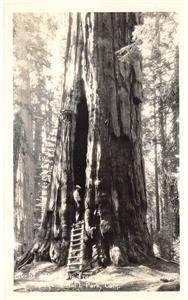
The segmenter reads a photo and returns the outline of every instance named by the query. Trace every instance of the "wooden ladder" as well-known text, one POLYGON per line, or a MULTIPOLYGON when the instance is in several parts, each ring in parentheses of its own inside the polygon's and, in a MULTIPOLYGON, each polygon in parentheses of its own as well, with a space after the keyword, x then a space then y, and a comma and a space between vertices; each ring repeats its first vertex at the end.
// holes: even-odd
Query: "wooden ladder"
POLYGON ((81 221, 72 225, 71 234, 70 245, 68 259, 67 270, 68 276, 67 280, 71 278, 73 274, 79 274, 79 279, 83 278, 82 277, 83 269, 83 265, 84 245, 84 221, 81 221))

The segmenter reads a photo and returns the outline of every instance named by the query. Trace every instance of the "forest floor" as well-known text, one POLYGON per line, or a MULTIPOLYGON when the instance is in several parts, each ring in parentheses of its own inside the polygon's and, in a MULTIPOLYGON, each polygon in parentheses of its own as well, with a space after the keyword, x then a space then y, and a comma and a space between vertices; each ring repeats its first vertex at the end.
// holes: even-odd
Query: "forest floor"
POLYGON ((161 290, 170 291, 179 290, 179 265, 175 263, 164 261, 157 258, 154 262, 141 265, 131 265, 123 267, 108 266, 104 269, 98 268, 93 269, 84 274, 82 280, 75 277, 67 281, 67 267, 59 267, 49 262, 38 262, 33 264, 27 265, 21 270, 15 272, 14 291, 19 292, 29 292, 36 291, 47 292, 70 291, 156 291, 161 290))

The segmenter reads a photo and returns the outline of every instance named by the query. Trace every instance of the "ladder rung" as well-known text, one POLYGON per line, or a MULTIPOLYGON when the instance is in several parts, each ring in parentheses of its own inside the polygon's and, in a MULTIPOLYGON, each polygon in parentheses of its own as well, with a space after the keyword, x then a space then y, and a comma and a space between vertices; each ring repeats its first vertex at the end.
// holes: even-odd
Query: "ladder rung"
POLYGON ((72 266, 74 265, 67 264, 67 270, 79 270, 80 268, 80 266, 75 266, 77 265, 72 266))
POLYGON ((74 227, 83 226, 84 224, 84 222, 80 223, 76 223, 71 226, 74 227))
POLYGON ((84 229, 84 227, 80 227, 78 228, 72 228, 72 232, 81 231, 85 230, 84 229))
POLYGON ((80 269, 81 265, 82 264, 74 264, 74 265, 69 262, 67 265, 67 268, 72 270, 76 269, 80 269))
POLYGON ((78 241, 79 240, 80 241, 84 238, 82 236, 78 237, 78 235, 75 239, 74 236, 71 236, 70 242, 78 241))
POLYGON ((78 266, 74 265, 67 265, 67 269, 71 271, 75 271, 73 272, 78 271, 80 271, 84 268, 80 265, 76 265, 78 266))
POLYGON ((70 246, 77 246, 85 244, 83 243, 85 242, 78 240, 81 241, 76 243, 72 242, 71 242, 70 246))
POLYGON ((72 227, 73 232, 75 230, 79 230, 84 229, 84 225, 80 225, 82 226, 79 225, 78 226, 72 227))
POLYGON ((72 233, 71 238, 78 237, 76 238, 80 238, 83 237, 83 233, 75 233, 77 234, 72 233))
POLYGON ((79 249, 82 244, 83 243, 79 243, 75 244, 71 243, 70 248, 75 247, 80 247, 78 248, 76 249, 79 250, 79 249))
POLYGON ((78 249, 75 249, 77 250, 71 250, 71 253, 76 252, 80 252, 82 250, 78 249))
POLYGON ((78 236, 82 236, 82 233, 78 233, 74 234, 73 232, 72 237, 78 236))
POLYGON ((80 265, 79 266, 83 264, 80 262, 71 262, 73 263, 68 263, 68 266, 80 265))
POLYGON ((77 243, 72 243, 70 246, 70 250, 72 251, 73 246, 75 250, 80 251, 82 248, 84 244, 83 242, 78 242, 80 243, 75 244, 77 243))
POLYGON ((77 238, 82 239, 84 238, 84 234, 78 234, 74 235, 75 234, 71 235, 71 239, 75 240, 76 238, 79 239, 77 238))
POLYGON ((72 259, 78 258, 77 259, 82 258, 82 256, 71 256, 67 258, 69 259, 67 260, 72 259))
POLYGON ((76 227, 72 227, 73 232, 75 230, 82 230, 83 228, 83 226, 79 226, 79 228, 77 225, 76 227))
POLYGON ((73 229, 72 232, 73 233, 79 231, 83 231, 83 228, 75 228, 77 229, 73 229))
POLYGON ((71 239, 70 242, 80 241, 82 239, 78 238, 76 239, 71 239))
POLYGON ((82 222, 75 223, 71 226, 72 228, 75 227, 84 225, 84 221, 80 221, 82 222))
POLYGON ((75 273, 73 272, 77 273, 75 272, 80 272, 80 269, 76 269, 78 268, 74 269, 70 269, 69 268, 68 273, 75 273))

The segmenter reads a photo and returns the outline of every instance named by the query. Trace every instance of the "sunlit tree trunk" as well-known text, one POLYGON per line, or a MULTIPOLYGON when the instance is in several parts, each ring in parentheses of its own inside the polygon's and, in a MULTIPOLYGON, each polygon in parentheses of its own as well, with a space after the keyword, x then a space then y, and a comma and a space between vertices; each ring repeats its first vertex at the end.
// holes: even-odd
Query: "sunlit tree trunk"
MULTIPOLYGON (((33 139, 32 135, 33 125, 32 111, 31 106, 26 103, 26 99, 28 99, 28 94, 27 90, 19 90, 18 93, 20 104, 21 102, 22 109, 15 114, 14 121, 14 190, 14 216, 15 214, 14 228, 16 247, 15 246, 16 255, 18 256, 22 255, 29 246, 31 246, 34 236, 34 208, 35 204, 34 183, 34 170, 33 147, 33 139)), ((25 80, 28 88, 29 86, 29 75, 27 71, 24 75, 25 75, 25 80)))
POLYGON ((158 147, 157 130, 157 118, 156 99, 155 94, 154 99, 154 135, 154 158, 155 176, 155 192, 156 210, 156 228, 157 232, 159 232, 161 227, 160 220, 160 209, 159 192, 159 181, 158 168, 159 170, 158 161, 158 147))
MULTIPOLYGON (((172 103, 173 121, 173 128, 174 150, 173 161, 174 159, 173 168, 173 172, 178 175, 179 169, 179 118, 179 61, 178 48, 176 51, 176 60, 175 73, 176 71, 175 81, 172 92, 172 96, 171 96, 170 100, 173 99, 172 103)), ((179 209, 179 199, 178 186, 178 182, 177 178, 174 178, 173 182, 170 189, 170 196, 172 200, 173 198, 174 219, 175 219, 174 224, 174 233, 175 237, 179 237, 180 231, 179 209)))
POLYGON ((42 126, 43 120, 41 112, 40 104, 38 104, 36 110, 35 108, 34 119, 33 137, 34 135, 33 143, 33 151, 35 167, 34 185, 35 187, 35 213, 34 211, 35 217, 35 232, 40 223, 41 215, 42 185, 42 179, 41 175, 42 169, 42 126))

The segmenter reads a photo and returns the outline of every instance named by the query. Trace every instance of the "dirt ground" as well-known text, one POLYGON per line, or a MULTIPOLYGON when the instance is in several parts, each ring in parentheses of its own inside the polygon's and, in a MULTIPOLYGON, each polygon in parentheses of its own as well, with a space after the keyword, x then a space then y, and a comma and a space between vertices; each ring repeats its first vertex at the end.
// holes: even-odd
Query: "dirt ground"
POLYGON ((133 265, 122 267, 118 267, 110 266, 104 269, 95 268, 84 273, 82 280, 75 276, 71 279, 67 281, 67 271, 66 267, 59 267, 49 262, 40 262, 26 266, 21 270, 15 272, 14 291, 19 292, 27 292, 38 291, 43 292, 74 291, 140 291, 175 290, 179 290, 179 268, 178 264, 162 261, 158 259, 154 262, 142 265, 133 265))

